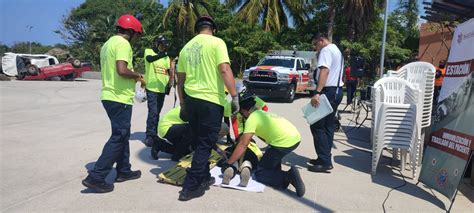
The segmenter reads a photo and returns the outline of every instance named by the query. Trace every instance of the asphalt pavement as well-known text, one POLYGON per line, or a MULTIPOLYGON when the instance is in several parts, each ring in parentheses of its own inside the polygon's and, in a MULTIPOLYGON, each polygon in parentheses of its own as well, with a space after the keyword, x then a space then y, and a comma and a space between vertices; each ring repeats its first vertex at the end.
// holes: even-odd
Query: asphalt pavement
MULTIPOLYGON (((411 171, 399 172, 397 162, 392 162, 389 157, 382 158, 376 176, 371 176, 370 120, 366 121, 360 129, 354 128, 354 113, 343 113, 341 121, 345 131, 337 133, 333 151, 334 168, 329 174, 307 172, 307 160, 316 157, 309 127, 302 116, 301 109, 309 100, 309 96, 301 95, 291 104, 270 100, 269 110, 286 118, 298 128, 302 136, 302 141, 299 147, 282 161, 285 170, 294 165, 298 168, 306 185, 305 197, 297 197, 293 188, 283 191, 266 187, 264 193, 253 193, 212 186, 203 197, 186 202, 177 201, 178 193, 182 188, 157 182, 156 175, 174 165, 168 154, 160 153, 160 159, 156 161, 149 156, 150 149, 144 146, 147 109, 146 103, 135 103, 133 110, 130 144, 132 168, 142 170, 141 179, 116 184, 113 193, 96 194, 82 186, 81 181, 87 174, 87 169, 93 166, 110 134, 110 124, 100 101, 101 80, 80 79, 73 82, 49 81, 18 81, 0 82, 0 212, 200 212, 384 212, 444 212, 449 206, 449 200, 442 195, 411 179, 411 171)), ((453 207, 452 212, 473 212, 473 188, 464 180, 453 207)), ((162 114, 173 107, 174 96, 167 96, 162 114)), ((113 171, 106 180, 112 181, 116 175, 113 171)), ((264 147, 265 143, 259 142, 259 147, 264 147)), ((346 105, 341 104, 340 110, 346 105)))

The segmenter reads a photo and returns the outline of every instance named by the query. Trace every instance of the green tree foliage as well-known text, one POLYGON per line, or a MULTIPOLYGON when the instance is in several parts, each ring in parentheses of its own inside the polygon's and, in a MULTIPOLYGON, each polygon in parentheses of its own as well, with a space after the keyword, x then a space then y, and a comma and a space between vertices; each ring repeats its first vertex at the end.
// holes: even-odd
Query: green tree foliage
MULTIPOLYGON (((98 66, 100 48, 109 37, 115 34, 115 21, 122 13, 143 14, 142 22, 145 32, 138 43, 133 45, 135 56, 135 70, 143 70, 143 50, 150 47, 155 36, 162 34, 171 39, 170 44, 171 49, 178 51, 195 35, 193 31, 195 20, 202 15, 212 15, 218 26, 217 36, 223 39, 227 45, 233 71, 237 75, 246 69, 254 65, 266 54, 272 50, 287 49, 312 50, 311 37, 315 32, 328 32, 332 26, 333 40, 342 50, 348 50, 365 58, 368 65, 368 69, 372 71, 378 66, 380 56, 381 36, 383 25, 383 0, 327 0, 315 1, 263 0, 259 1, 249 0, 226 0, 224 4, 219 0, 171 0, 167 9, 156 0, 86 0, 86 2, 71 11, 63 20, 63 26, 58 32, 68 41, 71 54, 82 60, 87 60, 98 66), (289 16, 294 22, 292 26, 288 26, 289 16), (331 13, 335 14, 330 22, 331 13)), ((392 13, 389 19, 386 54, 386 66, 393 69, 397 64, 408 60, 418 47, 417 9, 415 0, 400 0, 399 8, 392 13)))
POLYGON ((9 52, 10 51, 8 46, 0 42, 0 55, 2 55, 6 52, 9 52))
MULTIPOLYGON (((344 39, 340 42, 344 48, 350 49, 352 54, 360 55, 366 60, 368 71, 370 71, 371 75, 375 77, 375 71, 379 65, 381 44, 383 28, 383 17, 379 16, 370 24, 364 37, 358 37, 352 41, 348 39, 344 39)), ((395 69, 395 67, 401 63, 406 62, 410 59, 412 52, 404 43, 406 38, 398 31, 402 27, 397 20, 396 13, 389 16, 387 32, 385 63, 387 69, 395 69)), ((380 9, 379 13, 381 13, 380 9)))
POLYGON ((163 25, 167 26, 167 23, 173 23, 172 27, 177 27, 178 30, 182 35, 191 34, 194 32, 194 24, 199 17, 205 15, 212 15, 211 10, 211 4, 216 2, 202 0, 174 0, 170 1, 169 5, 163 18, 163 25), (172 19, 175 22, 171 22, 172 19))
MULTIPOLYGON (((14 44, 9 48, 8 49, 9 52, 20 53, 29 54, 29 42, 20 42, 14 44)), ((37 42, 32 42, 31 45, 31 53, 34 54, 44 54, 48 52, 48 51, 54 47, 51 46, 43 45, 37 42)))
POLYGON ((225 1, 233 10, 237 10, 237 16, 241 19, 252 25, 259 23, 261 23, 263 30, 267 32, 279 33, 284 28, 288 27, 288 17, 292 18, 296 27, 306 22, 308 18, 306 1, 302 0, 227 0, 225 1))
POLYGON ((164 10, 162 5, 153 0, 86 0, 86 2, 73 9, 68 16, 64 17, 62 21, 62 28, 57 31, 70 45, 70 50, 74 56, 83 60, 91 61, 96 69, 100 62, 99 55, 101 46, 107 41, 107 39, 116 33, 115 23, 118 17, 123 14, 142 14, 143 20, 141 21, 145 31, 145 33, 139 43, 131 46, 135 47, 134 55, 135 63, 135 69, 140 71, 143 69, 142 60, 143 48, 151 45, 151 42, 156 34, 164 29, 160 25, 164 10))

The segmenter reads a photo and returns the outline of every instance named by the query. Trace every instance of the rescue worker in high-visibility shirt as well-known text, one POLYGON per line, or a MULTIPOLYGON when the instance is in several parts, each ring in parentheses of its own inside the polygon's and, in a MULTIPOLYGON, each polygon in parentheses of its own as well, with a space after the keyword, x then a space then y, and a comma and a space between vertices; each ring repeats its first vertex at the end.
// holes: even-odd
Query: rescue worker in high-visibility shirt
POLYGON ((228 56, 227 47, 224 41, 214 35, 217 31, 217 26, 212 18, 208 16, 203 16, 198 19, 195 24, 195 32, 199 33, 189 41, 180 51, 179 58, 177 89, 181 106, 181 110, 180 117, 189 122, 191 129, 192 139, 196 146, 192 160, 191 166, 187 171, 185 179, 183 183, 183 188, 179 194, 178 200, 183 201, 187 201, 204 195, 207 188, 215 182, 215 179, 211 177, 209 163, 208 161, 211 154, 211 150, 216 144, 223 117, 223 109, 226 101, 225 98, 224 87, 227 87, 232 98, 232 109, 233 113, 237 113, 239 108, 238 104, 238 95, 235 89, 235 82, 230 65, 230 60, 228 56))
MULTIPOLYGON (((193 144, 190 138, 190 126, 188 122, 182 120, 179 115, 181 109, 178 105, 178 107, 172 109, 166 113, 161 118, 158 127, 158 135, 153 142, 151 150, 151 155, 153 159, 158 160, 158 153, 161 151, 172 155, 171 160, 175 161, 179 161, 182 157, 192 152, 195 148, 195 144, 193 144)), ((222 124, 219 134, 219 138, 223 138, 228 132, 229 128, 226 124, 222 124)), ((213 148, 217 150, 217 145, 213 148)))
MULTIPOLYGON (((437 109, 436 108, 437 104, 438 104, 438 100, 440 92, 443 82, 446 71, 446 61, 444 60, 440 60, 439 63, 438 67, 436 68, 435 79, 435 84, 433 102, 433 108, 437 109)), ((436 110, 434 110, 433 109, 433 114, 434 114, 436 110)))
MULTIPOLYGON (((235 170, 228 170, 227 173, 223 173, 223 183, 228 185, 231 179, 238 173, 240 173, 240 178, 241 178, 239 186, 246 187, 249 181, 250 177, 250 172, 255 169, 257 165, 263 154, 259 148, 254 141, 250 141, 246 151, 244 157, 233 165, 235 170)), ((231 105, 229 101, 224 107, 224 122, 228 123, 229 119, 232 118, 232 127, 236 140, 238 139, 240 135, 243 131, 243 117, 238 113, 232 117, 231 109, 231 105)), ((255 104, 257 109, 265 109, 264 111, 268 110, 268 107, 266 107, 265 102, 259 98, 255 96, 255 100, 261 100, 255 104)), ((229 140, 230 136, 227 134, 228 142, 234 144, 225 150, 227 153, 232 153, 235 148, 235 144, 232 143, 232 140, 229 140)), ((240 92, 239 96, 242 96, 246 94, 245 90, 238 89, 236 90, 240 92)))
POLYGON ((110 173, 115 163, 117 175, 114 182, 121 182, 141 178, 141 170, 132 171, 129 157, 130 153, 129 143, 132 112, 135 82, 139 81, 145 86, 143 76, 133 70, 133 55, 131 44, 135 42, 143 32, 142 26, 139 20, 131 15, 121 15, 116 24, 117 34, 109 38, 102 47, 100 53, 100 65, 102 77, 102 91, 101 98, 103 106, 110 120, 112 130, 110 136, 93 168, 88 171, 89 175, 82 181, 83 185, 100 193, 104 193, 113 191, 115 185, 105 182, 105 178, 110 173))
POLYGON ((158 136, 153 141, 151 152, 152 159, 158 160, 158 153, 162 151, 172 155, 171 160, 175 161, 179 161, 180 158, 190 153, 191 153, 190 127, 188 122, 182 120, 179 115, 181 109, 178 105, 178 107, 174 108, 169 111, 163 116, 161 118, 158 125, 158 136))
POLYGON ((255 174, 256 180, 264 184, 280 189, 286 189, 290 184, 295 187, 297 195, 301 197, 305 194, 305 186, 296 167, 292 166, 290 170, 286 171, 281 171, 281 162, 283 157, 297 148, 301 140, 301 136, 296 127, 287 120, 277 115, 260 110, 255 107, 256 102, 253 95, 249 94, 239 98, 240 112, 246 120, 244 126, 243 134, 239 138, 237 146, 228 160, 220 164, 222 170, 224 174, 228 172, 227 170, 235 170, 232 165, 238 161, 247 149, 253 135, 260 137, 268 146, 263 156, 259 162, 255 174))
MULTIPOLYGON (((231 122, 232 124, 232 129, 234 133, 234 138, 237 139, 243 131, 243 119, 240 113, 235 114, 237 115, 232 116, 231 109, 231 102, 227 102, 225 106, 224 107, 224 121, 229 127, 231 122)), ((255 96, 256 105, 255 105, 257 108, 262 110, 266 112, 268 111, 268 107, 264 101, 260 98, 257 96, 255 96)), ((236 89, 241 97, 243 95, 247 92, 243 87, 236 86, 236 89)), ((232 143, 232 140, 229 133, 229 135, 227 135, 227 143, 232 143)))
POLYGON ((146 134, 145 145, 150 147, 154 139, 156 140, 157 131, 156 132, 161 110, 164 102, 165 96, 173 85, 174 80, 175 60, 177 54, 172 51, 168 51, 168 41, 164 36, 160 35, 154 39, 154 47, 145 49, 144 57, 145 61, 145 81, 147 82, 146 89, 148 108, 148 115, 146 123, 146 134))

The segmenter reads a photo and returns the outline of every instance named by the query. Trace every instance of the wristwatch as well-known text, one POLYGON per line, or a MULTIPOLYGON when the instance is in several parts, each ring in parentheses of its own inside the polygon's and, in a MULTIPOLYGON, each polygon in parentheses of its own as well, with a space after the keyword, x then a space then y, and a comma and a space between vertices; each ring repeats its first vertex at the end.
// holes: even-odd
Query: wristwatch
POLYGON ((314 94, 316 95, 317 94, 321 95, 322 93, 322 92, 315 90, 314 94))

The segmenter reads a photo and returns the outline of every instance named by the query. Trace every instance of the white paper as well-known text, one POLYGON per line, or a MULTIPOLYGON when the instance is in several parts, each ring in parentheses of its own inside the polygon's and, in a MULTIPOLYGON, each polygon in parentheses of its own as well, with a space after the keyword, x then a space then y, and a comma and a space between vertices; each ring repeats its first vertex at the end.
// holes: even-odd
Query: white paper
POLYGON ((313 107, 309 101, 302 109, 303 114, 307 121, 307 123, 311 125, 315 123, 323 118, 333 112, 333 110, 327 98, 323 93, 321 96, 320 94, 320 102, 319 106, 315 107, 313 107))
POLYGON ((223 176, 222 178, 221 168, 216 166, 210 171, 212 177, 214 177, 216 181, 214 184, 216 186, 220 186, 225 188, 229 188, 246 191, 253 192, 263 192, 265 187, 265 185, 256 181, 255 181, 252 176, 247 186, 248 187, 242 187, 237 185, 240 183, 240 175, 237 174, 230 182, 229 185, 226 185, 222 184, 223 176))

